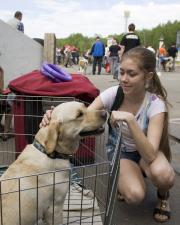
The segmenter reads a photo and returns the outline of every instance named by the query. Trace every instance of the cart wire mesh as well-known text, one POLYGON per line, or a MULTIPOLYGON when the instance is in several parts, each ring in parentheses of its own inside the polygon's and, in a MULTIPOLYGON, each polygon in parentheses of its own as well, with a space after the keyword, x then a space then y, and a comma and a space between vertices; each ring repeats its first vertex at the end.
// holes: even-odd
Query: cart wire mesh
MULTIPOLYGON (((114 153, 113 160, 109 163, 106 151, 106 145, 108 133, 108 126, 105 131, 102 135, 87 137, 82 139, 77 153, 70 157, 72 167, 66 170, 68 176, 68 180, 58 180, 64 170, 57 171, 57 170, 21 176, 5 179, 0 181, 0 225, 10 225, 15 224, 26 225, 23 220, 25 208, 30 207, 24 204, 24 198, 30 195, 36 199, 35 204, 31 210, 33 215, 35 224, 43 224, 40 215, 42 211, 40 202, 42 201, 44 191, 52 192, 52 208, 53 212, 50 224, 55 224, 55 215, 54 202, 57 197, 56 188, 64 183, 68 184, 68 190, 63 207, 63 225, 72 224, 82 224, 111 225, 112 217, 114 208, 116 191, 116 185, 119 166, 119 157, 120 153, 119 149, 120 139, 120 135, 114 153), (18 218, 18 223, 6 224, 6 220, 4 217, 3 205, 4 203, 3 198, 8 195, 11 198, 17 198, 16 206, 11 205, 18 218), (15 183, 14 188, 6 190, 4 188, 5 183, 11 186, 11 183, 15 183), (24 185, 24 181, 29 181, 30 179, 33 184, 29 186, 24 185), (42 182, 42 177, 46 177, 46 182, 42 182)), ((53 106, 69 101, 80 101, 74 98, 70 97, 29 96, 23 95, 15 95, 9 96, 1 95, 0 112, 0 118, 1 122, 0 131, 0 171, 2 175, 12 163, 16 160, 27 144, 31 144, 38 129, 44 113, 53 106), (11 126, 9 130, 4 131, 7 117, 11 118, 11 126)))

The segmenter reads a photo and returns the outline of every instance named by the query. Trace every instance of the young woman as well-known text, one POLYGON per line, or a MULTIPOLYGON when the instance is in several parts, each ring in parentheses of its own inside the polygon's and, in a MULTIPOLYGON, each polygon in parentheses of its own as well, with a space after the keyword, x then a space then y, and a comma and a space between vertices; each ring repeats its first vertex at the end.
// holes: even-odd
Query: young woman
MULTIPOLYGON (((138 203, 142 201, 145 195, 146 188, 145 185, 144 177, 149 178, 157 189, 157 193, 158 201, 154 211, 154 219, 159 222, 166 222, 170 217, 170 209, 168 201, 169 193, 169 189, 174 185, 174 172, 169 162, 171 158, 168 136, 168 124, 167 95, 165 90, 162 86, 155 70, 156 66, 156 62, 155 55, 149 50, 145 48, 137 47, 125 53, 122 58, 120 72, 121 70, 120 83, 123 93, 123 99, 119 109, 111 112, 110 122, 112 126, 109 136, 117 135, 112 132, 120 120, 122 123, 122 135, 120 167, 118 190, 122 198, 129 203, 138 203)), ((89 109, 100 109, 104 108, 111 111, 111 109, 116 97, 118 86, 114 86, 106 90, 99 95, 89 107, 89 109)), ((50 113, 45 116, 42 124, 47 124, 50 113)), ((108 147, 112 148, 110 141, 108 147)))

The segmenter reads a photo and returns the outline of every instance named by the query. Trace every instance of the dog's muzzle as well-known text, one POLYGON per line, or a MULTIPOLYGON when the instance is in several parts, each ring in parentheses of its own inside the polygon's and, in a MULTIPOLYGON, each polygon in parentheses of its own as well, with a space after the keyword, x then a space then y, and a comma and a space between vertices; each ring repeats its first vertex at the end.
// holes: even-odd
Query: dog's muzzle
MULTIPOLYGON (((79 136, 80 135, 82 137, 84 137, 94 135, 99 135, 103 133, 105 129, 103 125, 97 129, 89 131, 84 131, 80 132, 79 136)), ((102 109, 100 116, 103 120, 104 122, 104 124, 107 120, 109 116, 107 115, 109 115, 107 111, 103 110, 102 109)))

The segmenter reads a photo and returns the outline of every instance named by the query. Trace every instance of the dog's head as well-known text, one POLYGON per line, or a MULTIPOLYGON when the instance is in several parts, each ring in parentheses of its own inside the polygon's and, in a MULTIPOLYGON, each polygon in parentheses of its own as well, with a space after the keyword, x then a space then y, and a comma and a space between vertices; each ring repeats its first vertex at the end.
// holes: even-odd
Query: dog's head
POLYGON ((84 104, 79 102, 69 102, 63 103, 54 108, 51 117, 50 124, 47 126, 40 129, 35 138, 46 148, 48 154, 52 153, 56 148, 56 151, 67 154, 71 154, 75 152, 78 148, 80 139, 87 136, 92 135, 96 135, 102 133, 104 130, 103 126, 107 119, 107 112, 103 110, 88 110, 84 104))
POLYGON ((173 66, 173 58, 171 57, 169 57, 165 65, 166 72, 167 71, 168 71, 172 70, 173 66))
POLYGON ((87 59, 86 59, 83 57, 82 56, 79 60, 79 67, 85 68, 86 66, 87 68, 88 63, 87 59))

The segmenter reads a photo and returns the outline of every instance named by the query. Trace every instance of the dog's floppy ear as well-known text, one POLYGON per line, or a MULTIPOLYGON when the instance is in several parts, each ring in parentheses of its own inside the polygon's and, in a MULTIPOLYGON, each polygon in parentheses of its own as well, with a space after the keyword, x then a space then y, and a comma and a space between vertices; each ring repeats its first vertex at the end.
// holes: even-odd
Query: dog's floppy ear
POLYGON ((59 133, 60 122, 58 121, 53 120, 51 121, 50 122, 50 123, 48 127, 47 140, 45 141, 46 151, 47 149, 47 154, 51 154, 54 150, 56 146, 59 133))

